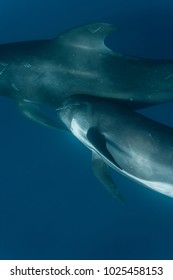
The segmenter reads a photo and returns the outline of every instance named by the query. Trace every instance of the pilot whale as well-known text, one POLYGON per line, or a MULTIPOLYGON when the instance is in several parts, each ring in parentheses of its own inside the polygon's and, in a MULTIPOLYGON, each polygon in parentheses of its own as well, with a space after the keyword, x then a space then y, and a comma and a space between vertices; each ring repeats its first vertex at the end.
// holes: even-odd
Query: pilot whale
POLYGON ((109 173, 108 167, 111 167, 122 174, 143 185, 149 188, 168 196, 173 197, 173 128, 167 126, 150 119, 139 113, 134 111, 128 106, 111 100, 86 96, 74 96, 65 101, 60 108, 57 109, 57 115, 70 131, 87 147, 92 151, 93 170, 96 176, 119 201, 123 203, 123 199, 117 187, 109 173))
POLYGON ((52 119, 43 109, 42 103, 54 109, 59 107, 68 97, 75 95, 86 95, 119 100, 127 102, 134 108, 145 107, 173 100, 173 63, 170 61, 164 61, 136 58, 117 53, 107 47, 104 42, 106 37, 117 29, 113 25, 108 23, 92 23, 66 31, 56 38, 51 40, 45 40, 25 42, 12 43, 0 45, 0 94, 11 98, 15 100, 21 112, 27 117, 47 126, 55 128, 64 128, 61 124, 52 119))

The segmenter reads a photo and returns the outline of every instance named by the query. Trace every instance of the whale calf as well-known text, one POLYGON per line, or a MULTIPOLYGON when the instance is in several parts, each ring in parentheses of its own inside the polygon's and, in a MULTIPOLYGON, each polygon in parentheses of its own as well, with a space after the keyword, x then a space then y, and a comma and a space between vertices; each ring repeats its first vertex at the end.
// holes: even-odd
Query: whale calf
POLYGON ((150 119, 132 110, 130 106, 125 106, 119 102, 101 98, 97 98, 89 96, 74 96, 65 101, 60 108, 57 109, 57 115, 70 131, 87 147, 92 151, 93 170, 97 177, 120 202, 124 201, 116 185, 112 179, 109 173, 108 167, 111 167, 122 174, 143 185, 149 188, 168 196, 173 197, 173 128, 167 126, 150 119))
POLYGON ((68 97, 75 95, 86 95, 119 100, 127 102, 133 107, 137 108, 145 107, 173 100, 173 62, 136 58, 117 53, 107 47, 104 42, 106 37, 117 29, 114 25, 107 23, 91 23, 66 31, 56 38, 51 40, 45 40, 25 42, 12 43, 0 45, 0 94, 14 99, 22 113, 29 118, 42 124, 55 128, 59 128, 66 129, 63 125, 57 122, 48 115, 42 108, 42 103, 54 109, 60 106, 68 97))

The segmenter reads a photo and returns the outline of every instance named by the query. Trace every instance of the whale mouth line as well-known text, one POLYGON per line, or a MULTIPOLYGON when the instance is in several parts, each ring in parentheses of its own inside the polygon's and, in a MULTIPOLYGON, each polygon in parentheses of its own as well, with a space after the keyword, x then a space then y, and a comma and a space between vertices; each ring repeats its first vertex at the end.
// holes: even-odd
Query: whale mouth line
POLYGON ((56 109, 56 111, 57 113, 62 111, 66 110, 75 106, 76 107, 81 107, 85 105, 86 106, 88 106, 90 104, 86 102, 81 103, 79 102, 80 103, 75 103, 63 106, 56 109))
POLYGON ((73 106, 80 106, 80 104, 71 104, 69 105, 63 106, 56 109, 56 112, 60 112, 70 108, 73 106))
POLYGON ((72 107, 74 105, 69 104, 71 105, 62 106, 56 109, 56 112, 63 111, 72 107))

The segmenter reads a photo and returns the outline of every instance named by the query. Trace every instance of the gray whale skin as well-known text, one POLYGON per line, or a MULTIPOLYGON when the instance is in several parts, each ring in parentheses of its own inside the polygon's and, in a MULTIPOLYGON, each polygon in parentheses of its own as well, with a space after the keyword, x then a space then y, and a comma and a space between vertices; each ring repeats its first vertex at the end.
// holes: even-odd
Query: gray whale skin
POLYGON ((137 112, 134 111, 129 107, 115 101, 104 99, 85 96, 72 97, 65 101, 62 107, 57 110, 58 116, 70 131, 86 146, 92 151, 93 170, 96 176, 119 201, 123 203, 123 199, 109 173, 108 167, 110 166, 120 173, 145 186, 158 192, 173 198, 173 128, 167 126, 150 119, 137 112))
POLYGON ((0 45, 0 95, 14 99, 21 112, 30 119, 52 128, 69 130, 81 141, 92 150, 93 158, 93 168, 96 175, 113 194, 117 198, 123 203, 123 200, 108 172, 109 165, 118 171, 142 184, 169 196, 173 196, 172 184, 173 180, 172 169, 172 158, 173 142, 172 129, 147 119, 134 112, 136 108, 141 108, 173 100, 173 61, 165 61, 136 58, 114 52, 105 45, 105 38, 117 29, 110 23, 93 23, 69 30, 65 32, 55 39, 49 40, 15 43, 0 45), (59 107, 58 113, 59 117, 57 121, 49 117, 47 113, 41 108, 43 103, 54 110, 59 107), (73 99, 75 95, 80 95, 81 98, 73 99), (97 102, 94 98, 98 98, 97 102))
POLYGON ((112 24, 106 23, 93 23, 69 30, 63 33, 57 38, 50 40, 37 41, 14 43, 0 45, 0 94, 14 99, 22 113, 29 118, 42 124, 55 128, 63 128, 62 124, 56 122, 47 115, 42 109, 41 104, 45 104, 55 109, 59 107, 64 100, 73 95, 86 95, 109 98, 128 102, 133 107, 145 107, 173 100, 173 63, 170 61, 164 61, 136 58, 114 52, 105 45, 104 40, 108 35, 117 30, 112 24))

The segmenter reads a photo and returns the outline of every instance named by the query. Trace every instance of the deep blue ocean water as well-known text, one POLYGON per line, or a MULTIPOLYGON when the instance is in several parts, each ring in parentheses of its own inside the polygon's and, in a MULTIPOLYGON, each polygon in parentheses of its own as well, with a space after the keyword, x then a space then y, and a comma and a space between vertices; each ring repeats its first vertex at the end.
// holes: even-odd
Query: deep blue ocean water
MULTIPOLYGON (((117 203, 92 174, 91 165, 91 153, 76 139, 71 135, 64 132, 57 132, 40 126, 26 119, 18 112, 14 103, 10 100, 2 97, 0 103, 0 250, 0 259, 173 259, 173 199, 167 197, 144 188, 115 173, 114 177, 127 203, 126 208, 117 203)), ((113 23, 118 27, 118 31, 110 36, 107 43, 110 48, 120 52, 137 56, 167 59, 173 59, 173 3, 169 0, 101 0, 66 0, 62 1, 52 0, 18 1, 8 0, 0 0, 0 43, 28 40, 51 38, 70 28, 92 22, 108 22, 113 23)), ((152 117, 173 126, 173 104, 161 106, 147 111, 152 117)))

